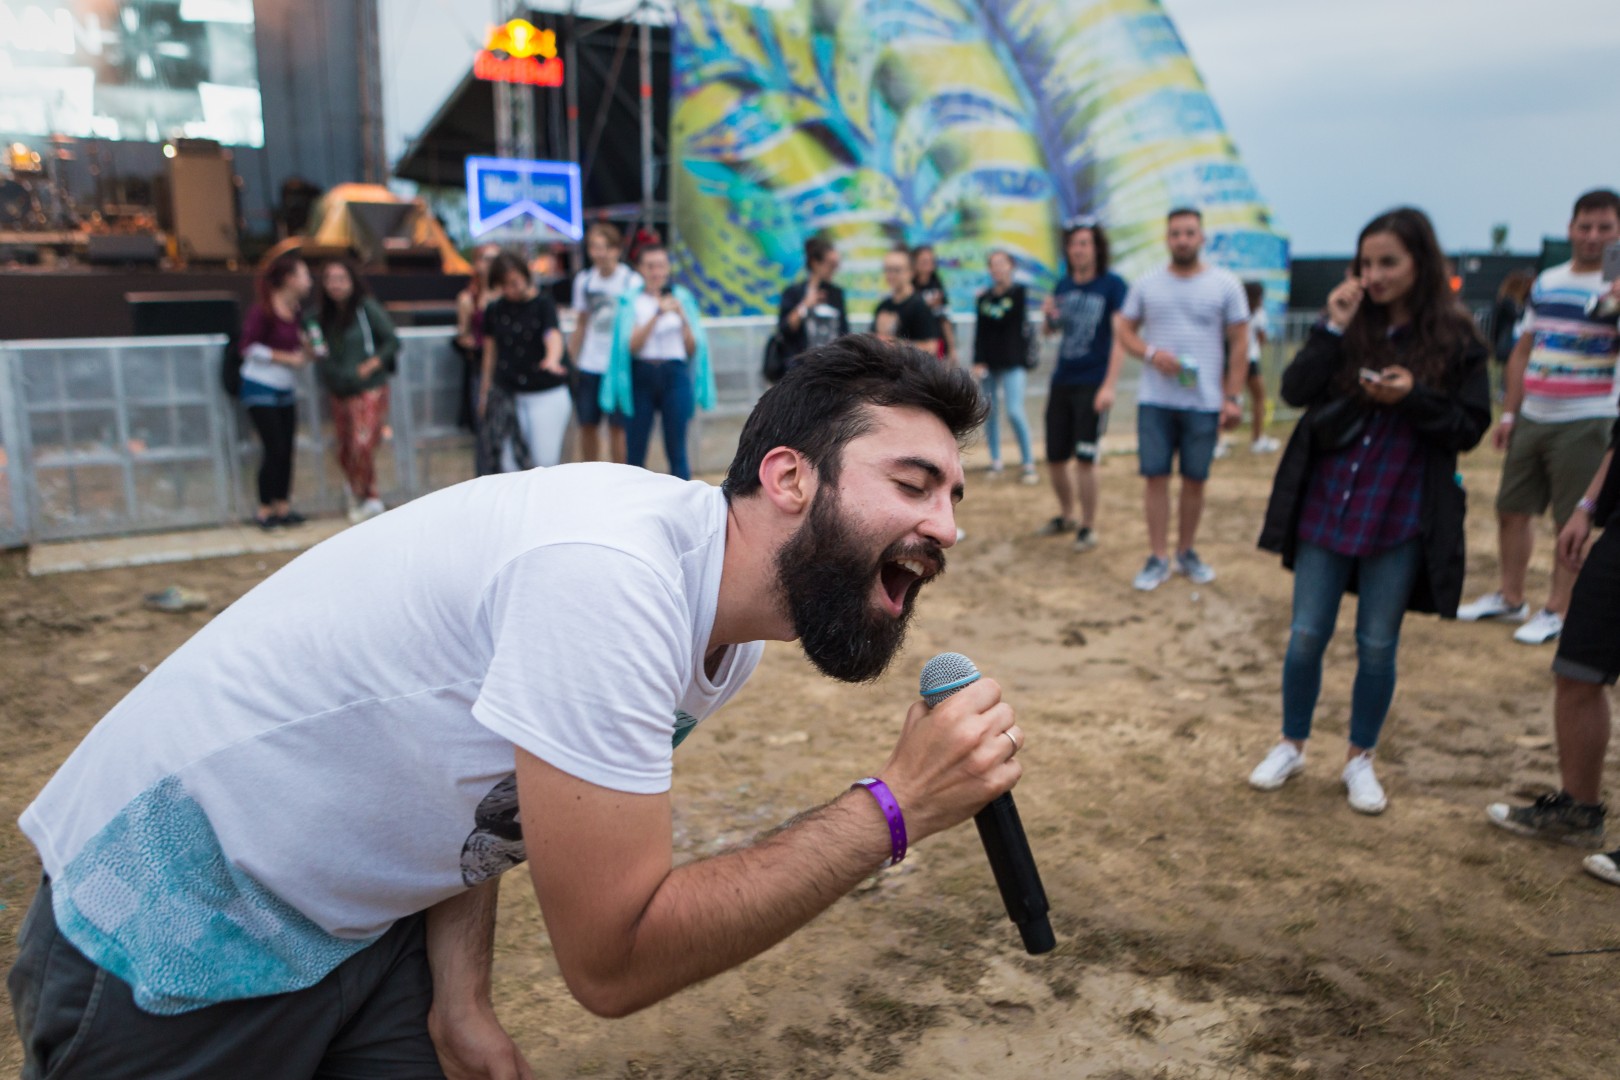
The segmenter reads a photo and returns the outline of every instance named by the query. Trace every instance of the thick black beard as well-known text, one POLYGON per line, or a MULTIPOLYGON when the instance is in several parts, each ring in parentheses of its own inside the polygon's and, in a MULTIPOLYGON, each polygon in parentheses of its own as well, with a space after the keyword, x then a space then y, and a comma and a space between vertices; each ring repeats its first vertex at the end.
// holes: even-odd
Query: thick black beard
POLYGON ((842 681, 856 683, 874 681, 882 675, 902 646, 913 611, 916 589, 909 591, 900 616, 892 617, 872 604, 872 585, 885 562, 919 553, 943 571, 944 553, 935 545, 920 553, 916 544, 895 543, 874 557, 870 545, 839 512, 836 491, 829 486, 819 490, 805 522, 779 550, 776 559, 782 602, 806 656, 823 675, 842 681))

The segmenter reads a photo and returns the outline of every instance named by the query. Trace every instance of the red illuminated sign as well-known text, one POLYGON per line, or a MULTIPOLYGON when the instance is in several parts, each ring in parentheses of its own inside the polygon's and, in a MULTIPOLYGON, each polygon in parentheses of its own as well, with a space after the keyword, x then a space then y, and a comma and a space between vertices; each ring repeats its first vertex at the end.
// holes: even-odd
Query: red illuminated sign
POLYGON ((563 86, 563 62, 558 56, 555 31, 540 30, 526 20, 516 19, 491 29, 484 48, 477 53, 473 69, 475 77, 481 80, 550 87, 563 86))

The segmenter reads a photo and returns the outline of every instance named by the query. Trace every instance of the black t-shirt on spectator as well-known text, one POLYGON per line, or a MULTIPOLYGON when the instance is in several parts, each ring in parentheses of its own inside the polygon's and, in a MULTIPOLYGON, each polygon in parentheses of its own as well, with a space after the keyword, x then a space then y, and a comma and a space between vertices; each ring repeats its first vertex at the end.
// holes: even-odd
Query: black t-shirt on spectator
POLYGON ((498 299, 488 307, 484 322, 485 333, 496 345, 495 384, 510 393, 533 393, 552 389, 566 384, 568 377, 542 370, 540 365, 545 355, 545 333, 559 328, 556 306, 549 296, 541 294, 531 299, 515 303, 504 298, 498 299))
POLYGON ((802 321, 797 331, 792 330, 788 321, 789 314, 803 302, 808 285, 808 281, 798 281, 785 290, 779 305, 778 332, 781 338, 783 358, 791 361, 811 348, 819 347, 849 333, 844 291, 837 285, 827 281, 820 286, 821 301, 802 321))
POLYGON ((1028 351, 1026 291, 1022 284, 1013 283, 1004 294, 997 295, 992 288, 980 294, 976 303, 977 316, 973 362, 994 371, 1008 370, 1022 367, 1028 351))
POLYGON ((872 332, 881 337, 889 337, 913 343, 939 339, 938 325, 928 305, 919 294, 914 293, 898 304, 892 297, 887 297, 875 308, 872 332))

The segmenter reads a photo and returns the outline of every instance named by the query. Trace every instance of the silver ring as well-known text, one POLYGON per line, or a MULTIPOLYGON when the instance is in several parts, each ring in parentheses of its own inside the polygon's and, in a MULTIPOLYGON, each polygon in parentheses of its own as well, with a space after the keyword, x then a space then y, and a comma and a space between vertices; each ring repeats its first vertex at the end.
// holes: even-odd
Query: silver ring
POLYGON ((1013 748, 1013 757, 1017 754, 1021 748, 1016 738, 1012 733, 1010 729, 1002 731, 1002 734, 1008 738, 1012 742, 1013 748))

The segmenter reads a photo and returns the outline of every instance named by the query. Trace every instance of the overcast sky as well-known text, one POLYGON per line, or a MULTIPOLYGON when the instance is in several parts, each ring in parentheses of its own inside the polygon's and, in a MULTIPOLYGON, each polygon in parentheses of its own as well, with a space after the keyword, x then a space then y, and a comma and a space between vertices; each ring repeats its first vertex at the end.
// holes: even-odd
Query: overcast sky
MULTIPOLYGON (((1256 182, 1298 255, 1347 252, 1364 222, 1384 208, 1407 202, 1429 211, 1448 249, 1484 249, 1494 222, 1508 223, 1514 250, 1538 250, 1542 234, 1562 235, 1574 196, 1594 186, 1620 186, 1620 2, 1608 0, 1164 0, 1256 182)), ((391 156, 422 127, 466 70, 484 27, 493 20, 494 0, 383 0, 384 96, 391 156)))

